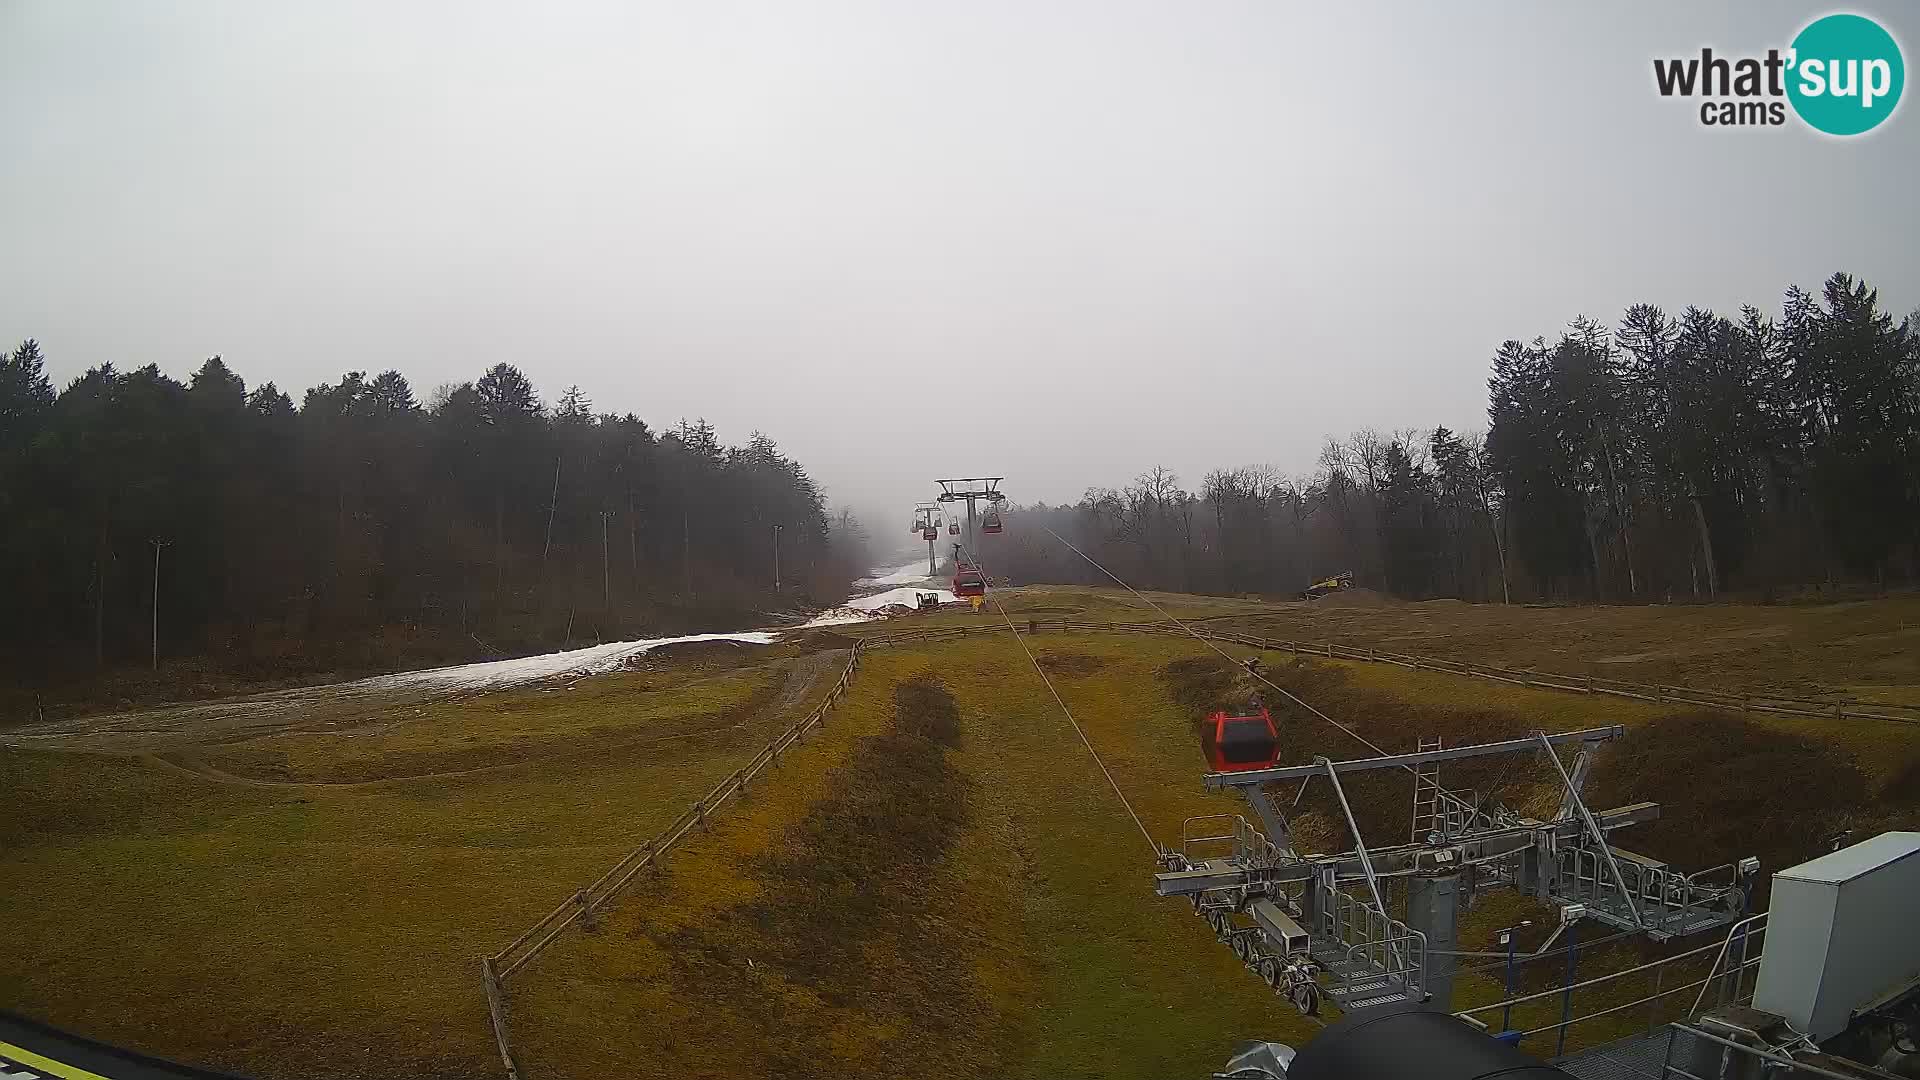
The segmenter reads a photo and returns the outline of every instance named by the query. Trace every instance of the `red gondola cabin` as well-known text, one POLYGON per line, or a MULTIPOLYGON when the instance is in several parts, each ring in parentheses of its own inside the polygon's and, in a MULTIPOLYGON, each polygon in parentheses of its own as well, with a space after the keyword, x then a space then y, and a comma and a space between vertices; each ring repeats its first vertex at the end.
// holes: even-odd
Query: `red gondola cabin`
POLYGON ((1224 711, 1211 714, 1203 727, 1203 748, 1210 767, 1216 772, 1237 772, 1271 768, 1279 756, 1277 732, 1268 709, 1262 708, 1252 715, 1230 715, 1224 711))
POLYGON ((1000 513, 996 510, 988 510, 984 516, 983 532, 989 534, 997 534, 1003 532, 1003 523, 1000 513))
POLYGON ((956 572, 953 582, 953 591, 956 596, 963 598, 983 597, 986 593, 986 584, 984 576, 979 569, 971 567, 961 567, 956 572))
POLYGON ((939 534, 936 527, 930 526, 922 530, 922 538, 928 541, 933 541, 937 539, 939 534))

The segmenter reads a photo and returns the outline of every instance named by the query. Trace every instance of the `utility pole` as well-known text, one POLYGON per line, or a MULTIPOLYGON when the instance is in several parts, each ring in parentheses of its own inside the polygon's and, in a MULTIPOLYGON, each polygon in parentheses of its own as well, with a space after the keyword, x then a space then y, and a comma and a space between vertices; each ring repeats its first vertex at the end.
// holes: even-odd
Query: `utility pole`
POLYGON ((552 490, 550 496, 549 512, 542 558, 543 576, 545 564, 550 553, 554 519, 557 508, 557 491, 561 467, 561 457, 557 455, 552 490))
POLYGON ((683 509, 683 569, 685 592, 689 602, 693 600, 693 583, 690 556, 690 514, 683 509))
POLYGON ((608 539, 608 512, 602 509, 600 516, 602 521, 603 557, 603 606, 609 620, 611 620, 610 581, 610 563, 608 539))
POLYGON ((779 553, 780 538, 783 526, 775 523, 772 527, 773 559, 773 576, 774 590, 777 595, 781 589, 781 581, 779 553))
POLYGON ((165 546, 164 542, 156 538, 151 541, 154 551, 153 589, 152 602, 152 669, 157 671, 158 646, 157 630, 158 626, 158 611, 159 595, 158 590, 161 549, 165 546))

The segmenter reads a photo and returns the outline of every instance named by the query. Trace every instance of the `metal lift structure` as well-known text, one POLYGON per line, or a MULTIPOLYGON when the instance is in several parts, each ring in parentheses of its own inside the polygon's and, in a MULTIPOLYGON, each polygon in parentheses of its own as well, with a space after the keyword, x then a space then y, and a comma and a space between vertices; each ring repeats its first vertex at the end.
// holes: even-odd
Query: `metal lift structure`
POLYGON ((909 531, 916 532, 926 541, 928 549, 928 577, 934 577, 937 571, 936 544, 939 538, 941 527, 945 517, 944 508, 937 503, 928 502, 918 504, 913 508, 914 518, 909 531))
POLYGON ((936 480, 943 490, 936 498, 938 503, 945 504, 964 502, 966 506, 965 530, 961 543, 968 552, 977 551, 976 504, 984 501, 998 522, 998 505, 1008 498, 997 488, 1005 477, 974 477, 936 480))
POLYGON ((1248 801, 1258 825, 1237 814, 1197 817, 1184 822, 1179 848, 1164 850, 1155 883, 1158 895, 1185 897, 1246 966, 1305 1013, 1316 1013, 1323 995, 1346 1010, 1398 1001, 1431 1001, 1438 1009, 1451 1009, 1458 917, 1479 887, 1510 887, 1559 908, 1562 923, 1541 951, 1583 918, 1660 942, 1730 925, 1744 916, 1755 858, 1689 875, 1610 843, 1613 831, 1659 817, 1659 805, 1647 802, 1601 811, 1590 810, 1580 794, 1597 745, 1625 735, 1619 725, 1473 745, 1444 747, 1439 739, 1420 741, 1417 752, 1337 761, 1318 755, 1310 764, 1210 773, 1204 778, 1208 790, 1235 790, 1248 801), (1439 780, 1445 762, 1544 752, 1563 790, 1558 810, 1551 820, 1530 819, 1472 791, 1449 790, 1439 780), (1361 835, 1341 777, 1362 771, 1401 768, 1412 774, 1412 826, 1408 840, 1371 847, 1361 835), (1286 814, 1268 787, 1298 781, 1300 796, 1316 779, 1331 786, 1355 846, 1337 855, 1296 852, 1286 814), (1389 905, 1394 879, 1404 881, 1404 910, 1389 905), (1557 747, 1574 748, 1571 768, 1562 762, 1557 747))

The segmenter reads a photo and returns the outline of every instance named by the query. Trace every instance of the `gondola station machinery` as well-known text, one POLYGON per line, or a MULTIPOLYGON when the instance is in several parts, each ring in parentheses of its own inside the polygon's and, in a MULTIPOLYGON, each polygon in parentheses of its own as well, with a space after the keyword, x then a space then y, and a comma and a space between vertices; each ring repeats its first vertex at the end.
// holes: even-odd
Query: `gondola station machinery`
POLYGON ((1267 709, 1216 714, 1203 725, 1207 788, 1240 793, 1254 816, 1218 815, 1187 820, 1178 846, 1164 850, 1155 883, 1159 895, 1185 898, 1247 967, 1306 1014, 1316 1014, 1324 997, 1346 1010, 1409 1000, 1447 1010, 1452 1000, 1458 917, 1475 890, 1513 888, 1559 909, 1563 931, 1584 920, 1663 942, 1725 927, 1743 917, 1756 860, 1689 875, 1611 844, 1613 832, 1658 816, 1658 805, 1644 802, 1596 812, 1581 796, 1595 747, 1626 734, 1619 725, 1452 748, 1422 740, 1417 751, 1338 761, 1319 755, 1308 764, 1278 765, 1282 741, 1267 709), (1441 782, 1440 767, 1450 761, 1535 753, 1545 758, 1562 791, 1557 812, 1545 821, 1520 814, 1477 792, 1448 790, 1441 782), (1356 772, 1403 769, 1413 781, 1409 838, 1387 844, 1361 836, 1342 780, 1356 772), (1287 815, 1274 793, 1315 783, 1332 789, 1354 847, 1331 855, 1296 850, 1287 815), (1574 751, 1570 765, 1560 759, 1562 749, 1574 751), (1404 906, 1387 901, 1397 888, 1404 906))
POLYGON ((1654 802, 1594 811, 1582 794, 1597 748, 1627 734, 1615 725, 1453 747, 1423 738, 1414 752, 1280 766, 1283 736, 1268 709, 1216 711, 1201 726, 1206 788, 1240 793, 1253 814, 1189 818, 1177 847, 1163 850, 1154 884, 1160 896, 1184 897, 1249 970, 1306 1014, 1334 1001, 1345 1015, 1298 1050, 1270 1041, 1244 1043, 1217 1077, 1239 1080, 1462 1080, 1498 1076, 1506 1080, 1759 1080, 1797 1075, 1831 1080, 1920 1079, 1920 832, 1888 832, 1773 875, 1770 911, 1748 914, 1760 867, 1752 857, 1689 875, 1612 843, 1613 833, 1660 815, 1654 802), (1560 1053, 1568 1025, 1659 1001, 1680 990, 1685 1018, 1543 1064, 1519 1045, 1528 1032, 1499 1029, 1482 1018, 1510 1014, 1515 998, 1451 1014, 1459 916, 1478 891, 1491 887, 1514 889, 1556 909, 1558 926, 1532 956, 1573 938, 1585 922, 1655 942, 1688 941, 1680 953, 1621 975, 1710 955, 1706 978, 1557 1025, 1560 1053), (1445 787, 1439 769, 1448 762, 1537 754, 1562 793, 1556 812, 1543 820, 1515 812, 1489 794, 1445 787), (1405 771, 1413 781, 1408 840, 1369 844, 1356 822, 1343 778, 1381 769, 1405 771), (1337 855, 1298 852, 1278 792, 1288 791, 1295 806, 1308 784, 1325 784, 1335 797, 1354 847, 1337 855))

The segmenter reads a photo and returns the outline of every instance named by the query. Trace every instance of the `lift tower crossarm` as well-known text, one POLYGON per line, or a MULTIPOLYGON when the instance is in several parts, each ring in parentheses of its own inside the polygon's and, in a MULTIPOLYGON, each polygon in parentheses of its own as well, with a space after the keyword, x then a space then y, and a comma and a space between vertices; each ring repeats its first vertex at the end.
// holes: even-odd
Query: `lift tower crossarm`
MULTIPOLYGON (((1528 823, 1467 838, 1438 848, 1422 843, 1368 849, 1376 879, 1443 870, 1449 866, 1487 862, 1535 848, 1543 832, 1562 842, 1584 833, 1586 826, 1578 821, 1528 823)), ((1365 872, 1355 852, 1336 855, 1308 855, 1274 867, 1223 867, 1210 863, 1188 870, 1156 873, 1156 892, 1162 896, 1184 896, 1211 889, 1253 885, 1276 886, 1307 881, 1328 873, 1341 882, 1363 880, 1365 872)), ((1642 802, 1594 813, 1604 832, 1660 818, 1658 803, 1642 802)))
POLYGON ((996 500, 1001 497, 997 485, 1006 478, 1002 477, 972 477, 941 479, 934 481, 942 486, 943 492, 936 498, 941 502, 951 502, 968 498, 996 500), (956 485, 961 487, 956 491, 956 485))
POLYGON ((1428 763, 1538 750, 1544 740, 1547 745, 1607 742, 1625 735, 1624 725, 1613 725, 1551 735, 1395 755, 1239 772, 1207 774, 1204 778, 1205 787, 1210 790, 1252 786, 1276 781, 1299 780, 1310 776, 1361 771, 1384 768, 1407 767, 1428 763))

